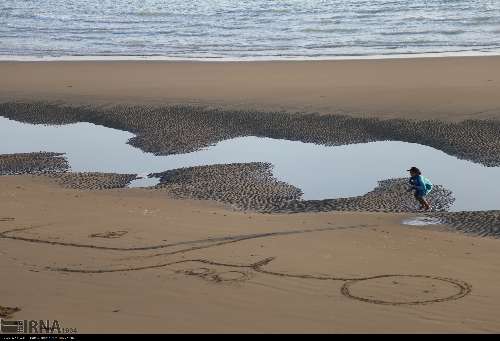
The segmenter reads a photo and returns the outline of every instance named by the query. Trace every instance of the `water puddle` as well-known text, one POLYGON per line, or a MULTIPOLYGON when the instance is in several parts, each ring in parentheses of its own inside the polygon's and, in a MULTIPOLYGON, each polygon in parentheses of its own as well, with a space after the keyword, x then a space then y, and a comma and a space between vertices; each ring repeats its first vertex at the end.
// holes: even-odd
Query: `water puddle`
POLYGON ((427 217, 413 217, 415 218, 406 219, 402 221, 402 224, 405 225, 416 226, 420 226, 437 225, 442 224, 441 220, 437 218, 427 217))
POLYGON ((148 173, 137 174, 138 179, 134 180, 130 183, 128 187, 138 187, 136 188, 145 187, 150 187, 154 186, 158 184, 160 179, 152 177, 153 178, 148 177, 148 173))
MULTIPOLYGON (((395 141, 378 142, 331 147, 299 142, 249 136, 223 141, 215 145, 193 153, 165 156, 156 156, 126 144, 133 134, 88 123, 81 123, 59 126, 32 125, 9 120, 0 116, 0 135, 2 139, 0 154, 43 151, 64 152, 73 171, 88 171, 145 174, 183 167, 226 163, 262 161, 274 164, 273 174, 279 179, 301 188, 304 193, 303 199, 320 199, 346 197, 362 195, 376 187, 378 180, 407 176, 406 169, 416 164, 434 184, 440 184, 453 191, 456 201, 451 210, 482 210, 499 209, 500 167, 487 167, 468 161, 460 160, 433 148, 417 144, 395 141)), ((158 180, 145 178, 134 181, 133 186, 153 186, 158 180)))

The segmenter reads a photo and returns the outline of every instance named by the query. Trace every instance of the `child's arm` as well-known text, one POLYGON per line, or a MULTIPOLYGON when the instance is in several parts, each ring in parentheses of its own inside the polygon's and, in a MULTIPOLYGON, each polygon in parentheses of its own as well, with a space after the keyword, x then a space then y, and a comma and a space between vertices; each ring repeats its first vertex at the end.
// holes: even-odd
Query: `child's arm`
POLYGON ((423 180, 422 176, 418 176, 415 182, 414 187, 416 190, 421 191, 425 191, 425 184, 423 180))
POLYGON ((411 178, 409 180, 409 184, 410 186, 407 191, 409 192, 415 190, 416 190, 414 180, 415 179, 411 178))
POLYGON ((424 191, 425 189, 425 185, 421 176, 416 177, 418 178, 410 178, 409 182, 411 187, 410 188, 408 191, 416 190, 419 191, 424 191))

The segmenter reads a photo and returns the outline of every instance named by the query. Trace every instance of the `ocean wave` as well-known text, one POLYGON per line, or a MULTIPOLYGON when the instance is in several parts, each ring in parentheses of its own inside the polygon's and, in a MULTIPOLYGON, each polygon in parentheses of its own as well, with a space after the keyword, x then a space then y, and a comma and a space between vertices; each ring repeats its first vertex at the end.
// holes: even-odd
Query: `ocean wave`
POLYGON ((0 7, 0 54, 44 55, 48 50, 51 55, 153 55, 189 58, 202 55, 217 58, 242 58, 274 56, 356 56, 415 53, 437 53, 445 51, 489 51, 500 47, 500 1, 486 0, 446 0, 415 0, 402 2, 394 0, 347 0, 332 2, 283 0, 276 2, 257 0, 236 2, 229 0, 199 0, 195 3, 183 0, 126 0, 88 0, 76 3, 70 1, 52 0, 23 2, 18 0, 2 0, 0 7))
POLYGON ((153 11, 143 10, 141 11, 135 12, 131 12, 127 13, 127 15, 145 17, 168 17, 174 15, 170 12, 161 12, 153 11))
POLYGON ((397 31, 381 32, 378 34, 385 36, 403 36, 424 35, 433 35, 437 34, 452 35, 462 34, 466 33, 466 31, 456 29, 458 30, 439 30, 431 31, 433 30, 415 31, 397 31))
POLYGON ((355 28, 342 28, 338 27, 340 28, 305 28, 299 31, 306 33, 353 33, 359 31, 359 29, 355 28))

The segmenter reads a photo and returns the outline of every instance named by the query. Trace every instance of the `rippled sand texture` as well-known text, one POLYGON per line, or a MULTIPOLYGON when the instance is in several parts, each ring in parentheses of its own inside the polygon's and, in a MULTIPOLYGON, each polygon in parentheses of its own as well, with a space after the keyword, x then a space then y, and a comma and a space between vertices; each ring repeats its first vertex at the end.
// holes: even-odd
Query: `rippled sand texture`
POLYGON ((50 177, 54 178, 57 183, 65 187, 86 190, 96 190, 118 188, 123 188, 130 184, 136 178, 136 174, 123 174, 107 173, 85 172, 80 173, 67 173, 50 175, 50 177))
POLYGON ((67 171, 69 169, 69 165, 62 153, 38 152, 31 153, 6 154, 0 155, 0 175, 39 174, 53 174, 67 171))
POLYGON ((453 230, 469 234, 487 237, 500 237, 500 210, 492 210, 488 211, 474 211, 452 212, 442 212, 433 214, 433 216, 437 217, 445 224, 453 227, 453 230))
POLYGON ((302 194, 301 190, 293 186, 275 179, 272 173, 270 164, 264 163, 240 163, 238 164, 228 164, 194 167, 171 170, 161 173, 152 174, 152 176, 160 178, 160 184, 154 187, 166 190, 174 196, 180 198, 189 198, 213 200, 228 204, 238 209, 264 211, 279 210, 287 205, 290 201, 299 200, 302 194))
MULTIPOLYGON (((319 200, 300 200, 301 193, 299 189, 282 182, 277 181, 273 178, 271 170, 272 165, 264 163, 248 163, 246 164, 237 164, 206 166, 185 168, 154 174, 155 177, 160 177, 160 184, 155 187, 165 189, 178 197, 220 201, 239 209, 270 213, 324 212, 329 211, 371 211, 394 212, 414 212, 416 205, 412 195, 407 192, 408 186, 406 179, 392 179, 379 182, 379 186, 372 191, 360 197, 319 200)), ((451 192, 439 186, 435 186, 430 197, 436 210, 446 210, 454 200, 451 192)))
POLYGON ((53 179, 59 184, 65 187, 88 190, 97 189, 123 188, 136 178, 136 174, 121 174, 107 173, 85 172, 68 172, 69 165, 63 153, 39 152, 32 153, 0 154, 0 175, 24 175, 28 174, 35 175, 44 175, 53 179))

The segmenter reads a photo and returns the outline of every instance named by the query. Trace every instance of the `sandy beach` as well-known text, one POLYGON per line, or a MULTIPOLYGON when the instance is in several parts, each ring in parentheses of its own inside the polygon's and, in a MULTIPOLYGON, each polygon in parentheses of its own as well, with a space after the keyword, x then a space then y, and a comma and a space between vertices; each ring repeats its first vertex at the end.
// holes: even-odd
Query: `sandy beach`
POLYGON ((500 295, 498 288, 498 240, 403 226, 399 223, 405 215, 377 213, 326 213, 283 215, 247 214, 231 211, 208 202, 168 199, 158 193, 140 190, 83 191, 63 189, 38 177, 1 177, 2 245, 2 270, 9 279, 1 286, 2 306, 21 308, 13 317, 20 319, 36 319, 45 315, 81 332, 427 332, 497 332, 500 295), (377 304, 346 297, 341 290, 346 283, 351 283, 352 294, 365 299, 400 303, 417 302, 411 305, 377 304), (275 258, 262 269, 292 277, 269 274, 238 266, 256 263, 271 257, 275 258), (289 232, 289 234, 277 235, 238 241, 247 235, 289 232), (342 280, 382 275, 389 277, 356 282, 342 280), (426 278, 398 277, 420 275, 451 279, 452 283, 426 278), (334 280, 294 277, 296 275, 341 278, 334 280), (236 242, 224 244, 223 237, 235 237, 236 242), (319 229, 325 229, 315 232, 291 234, 290 232, 319 229), (432 301, 453 297, 440 303, 432 301))
POLYGON ((112 61, 108 62, 0 62, 1 101, 26 100, 61 101, 82 104, 163 104, 168 103, 210 105, 227 108, 252 109, 267 111, 277 110, 362 115, 389 118, 435 119, 457 121, 468 119, 498 119, 500 112, 498 94, 500 90, 500 57, 466 57, 337 61, 213 62, 112 61))
MULTIPOLYGON (((422 227, 403 225, 401 221, 423 215, 405 208, 403 180, 385 179, 372 191, 358 197, 316 201, 300 199, 301 189, 273 178, 267 164, 255 163, 195 167, 159 172, 160 183, 153 188, 125 188, 136 174, 73 173, 58 149, 44 153, 0 155, 0 261, 6 280, 0 287, 1 318, 28 319, 56 319, 82 333, 103 332, 496 332, 500 331, 499 257, 500 211, 470 212, 446 212, 452 192, 437 185, 432 198, 439 211, 427 216, 441 219, 442 224, 422 227)), ((346 144, 391 140, 422 143, 456 157, 491 167, 500 165, 500 56, 342 61, 266 62, 0 62, 0 115, 20 122, 54 124, 88 122, 135 133, 130 145, 147 152, 165 155, 191 152, 225 139, 249 135, 337 146, 346 144)))

